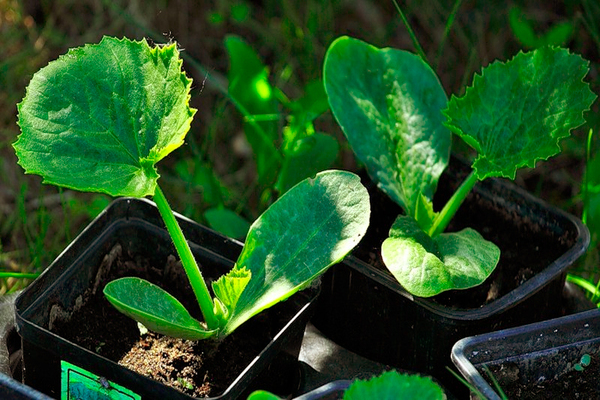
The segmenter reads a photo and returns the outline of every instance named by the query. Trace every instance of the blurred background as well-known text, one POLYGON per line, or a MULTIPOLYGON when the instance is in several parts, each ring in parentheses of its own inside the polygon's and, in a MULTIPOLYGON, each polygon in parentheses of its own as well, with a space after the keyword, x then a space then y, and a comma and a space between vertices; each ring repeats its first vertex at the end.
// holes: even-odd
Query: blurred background
MULTIPOLYGON (((108 196, 75 192, 41 184, 41 177, 24 175, 11 146, 19 133, 16 104, 24 97, 27 84, 35 72, 73 47, 99 42, 104 35, 143 40, 158 44, 176 41, 184 59, 183 67, 194 80, 191 105, 198 110, 184 145, 158 165, 163 187, 174 210, 241 240, 250 223, 281 194, 307 174, 331 167, 358 170, 355 159, 329 110, 320 80, 324 54, 329 44, 340 35, 350 35, 380 47, 393 47, 422 53, 438 75, 447 94, 461 95, 480 69, 496 59, 508 60, 518 52, 549 44, 565 46, 591 62, 587 80, 596 94, 600 93, 600 3, 594 0, 559 2, 536 1, 432 0, 315 0, 216 0, 212 1, 172 0, 0 0, 0 272, 0 294, 20 289, 45 268, 87 224, 112 200, 108 196), (256 144, 256 135, 266 135, 272 145, 256 144)), ((593 246, 574 274, 585 277, 594 289, 598 281, 597 232, 600 228, 600 165, 599 148, 600 115, 598 101, 586 116, 588 123, 562 142, 564 152, 534 169, 520 171, 516 183, 557 206, 584 218, 593 234, 593 246)), ((455 152, 465 151, 462 143, 456 143, 455 152)))

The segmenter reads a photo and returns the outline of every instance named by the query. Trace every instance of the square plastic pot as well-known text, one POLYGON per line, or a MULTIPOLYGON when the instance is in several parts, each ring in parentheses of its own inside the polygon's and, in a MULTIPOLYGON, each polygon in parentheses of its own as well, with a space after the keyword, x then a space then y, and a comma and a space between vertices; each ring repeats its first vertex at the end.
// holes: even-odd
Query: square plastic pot
MULTIPOLYGON (((15 302, 17 330, 22 339, 24 383, 50 396, 60 397, 61 390, 61 362, 65 361, 92 373, 102 382, 114 383, 146 399, 190 399, 191 397, 139 374, 57 335, 49 330, 50 311, 57 306, 65 310, 72 310, 78 299, 94 282, 103 257, 119 242, 123 248, 123 252, 129 254, 144 254, 162 265, 167 257, 175 252, 156 207, 150 201, 135 199, 117 199, 107 208, 81 233, 41 276, 22 292, 15 302)), ((297 361, 305 326, 313 312, 313 305, 318 289, 308 289, 265 311, 261 318, 274 318, 284 311, 292 316, 274 337, 223 393, 215 397, 219 399, 234 399, 249 391, 259 388, 270 389, 282 395, 295 389, 299 375, 297 361)), ((203 271, 205 279, 215 279, 230 270, 242 247, 241 243, 225 237, 178 215, 178 220, 203 271)))
MULTIPOLYGON (((535 253, 538 249, 530 243, 545 241, 536 236, 536 230, 550 232, 557 238, 569 238, 566 245, 562 242, 549 243, 553 250, 564 249, 548 263, 531 264, 534 274, 512 290, 488 303, 476 303, 467 308, 446 305, 434 298, 418 298, 405 291, 388 271, 376 267, 362 254, 355 252, 342 263, 331 268, 324 276, 314 324, 328 337, 345 348, 369 359, 399 368, 433 376, 458 396, 467 391, 447 369, 451 365, 450 354, 455 342, 465 337, 560 316, 563 312, 563 289, 567 270, 585 251, 589 242, 589 232, 579 219, 547 204, 505 180, 488 179, 476 185, 472 193, 462 206, 455 219, 472 214, 485 219, 487 213, 499 213, 510 216, 509 224, 527 223, 533 226, 532 233, 514 248, 501 248, 502 252, 517 254, 523 250, 535 253)), ((399 210, 393 203, 379 200, 372 194, 372 216, 369 231, 376 229, 386 235, 399 210)), ((444 176, 439 184, 455 187, 462 182, 464 174, 459 165, 459 173, 444 176)), ((471 301, 469 290, 455 291, 463 300, 471 301)), ((363 242, 370 240, 368 233, 363 242)), ((497 229, 493 226, 485 229, 497 229)))
POLYGON ((501 400, 501 395, 488 377, 485 367, 490 371, 502 389, 509 398, 596 398, 600 389, 600 385, 597 375, 568 387, 566 395, 554 395, 550 391, 550 380, 558 377, 558 383, 569 375, 583 378, 585 368, 598 368, 600 364, 600 310, 596 309, 546 321, 461 339, 452 349, 452 360, 464 378, 488 400, 501 400), (575 369, 584 355, 590 356, 590 365, 582 367, 580 371, 575 369), (580 394, 585 390, 592 391, 592 396, 580 394), (535 394, 535 390, 542 390, 544 394, 535 394), (516 389, 516 384, 523 385, 516 389))

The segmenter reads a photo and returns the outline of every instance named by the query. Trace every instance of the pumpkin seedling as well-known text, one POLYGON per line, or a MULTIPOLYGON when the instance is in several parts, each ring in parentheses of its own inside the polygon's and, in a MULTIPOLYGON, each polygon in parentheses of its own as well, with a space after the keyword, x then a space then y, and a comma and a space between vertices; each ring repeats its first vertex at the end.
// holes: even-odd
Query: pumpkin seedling
POLYGON ((476 183, 490 177, 515 178, 516 170, 522 167, 534 167, 537 161, 546 159, 560 152, 559 141, 569 135, 571 130, 585 123, 583 112, 589 109, 596 97, 583 80, 588 71, 588 62, 564 49, 544 47, 528 53, 520 53, 508 62, 495 62, 483 69, 462 97, 453 96, 449 102, 435 72, 418 56, 409 52, 390 48, 380 49, 356 39, 342 36, 333 42, 326 53, 324 68, 324 82, 331 109, 355 153, 379 188, 406 212, 396 219, 381 249, 383 261, 393 275, 405 289, 416 296, 429 297, 451 289, 464 289, 479 285, 493 272, 500 258, 500 249, 469 227, 459 232, 444 233, 451 219, 476 183), (435 212, 432 201, 440 175, 448 165, 452 133, 456 134, 476 151, 477 155, 472 165, 473 171, 439 212, 435 212))
POLYGON ((574 365, 574 369, 577 371, 582 372, 586 367, 590 365, 591 361, 591 356, 588 354, 584 354, 581 358, 579 362, 574 365))
MULTIPOLYGON (((324 398, 329 398, 327 395, 345 388, 343 396, 343 400, 368 400, 372 399, 385 400, 405 399, 442 400, 447 398, 441 387, 429 377, 403 373, 392 370, 365 380, 358 379, 352 382, 348 381, 335 381, 341 385, 326 385, 299 397, 297 399, 308 400, 314 400, 324 398)), ((248 400, 278 400, 281 398, 266 391, 255 391, 248 398, 248 400)))
POLYGON ((231 271, 212 283, 213 298, 165 196, 158 184, 159 175, 155 164, 182 144, 196 110, 189 107, 191 81, 181 69, 182 62, 175 44, 151 48, 147 42, 104 37, 100 43, 73 49, 36 73, 28 87, 25 98, 18 106, 18 122, 22 132, 14 146, 20 164, 27 172, 41 175, 45 182, 77 190, 106 193, 113 196, 153 197, 169 232, 203 314, 204 321, 195 320, 176 298, 154 284, 139 278, 123 278, 111 282, 103 289, 107 299, 120 311, 158 333, 186 339, 222 338, 253 316, 304 288, 331 265, 339 261, 355 246, 366 231, 370 212, 368 195, 356 174, 340 171, 326 171, 304 180, 292 188, 257 219, 251 227, 241 254, 231 271))

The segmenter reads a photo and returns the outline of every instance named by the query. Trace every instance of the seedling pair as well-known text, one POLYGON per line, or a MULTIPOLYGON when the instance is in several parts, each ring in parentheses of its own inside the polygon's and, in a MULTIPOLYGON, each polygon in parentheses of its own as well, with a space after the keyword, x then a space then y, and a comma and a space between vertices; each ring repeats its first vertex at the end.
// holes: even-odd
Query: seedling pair
POLYGON ((120 311, 159 333, 192 340, 225 337, 251 317, 304 288, 331 265, 339 261, 355 246, 365 233, 370 213, 368 195, 357 176, 344 171, 327 171, 305 180, 292 188, 255 221, 251 227, 241 254, 231 271, 212 283, 212 296, 163 192, 158 184, 157 162, 182 145, 196 111, 189 106, 191 80, 181 70, 182 62, 175 44, 151 48, 146 42, 105 37, 100 43, 73 49, 35 74, 18 109, 22 133, 14 145, 20 164, 26 172, 42 175, 44 182, 77 190, 107 193, 112 196, 153 197, 178 253, 205 320, 195 320, 179 301, 159 287, 140 278, 122 278, 109 283, 104 290, 107 299, 120 311))

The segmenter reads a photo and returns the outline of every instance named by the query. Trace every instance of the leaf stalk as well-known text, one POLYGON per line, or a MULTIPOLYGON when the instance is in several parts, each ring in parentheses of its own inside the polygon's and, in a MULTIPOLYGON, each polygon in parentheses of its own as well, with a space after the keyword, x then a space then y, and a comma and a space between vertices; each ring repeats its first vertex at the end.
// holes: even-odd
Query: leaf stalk
POLYGON ((198 302, 205 321, 209 330, 218 329, 219 323, 214 312, 214 305, 206 284, 185 237, 162 190, 157 183, 155 193, 153 198, 156 204, 162 218, 171 237, 198 302))
POLYGON ((428 233, 430 237, 435 237, 444 232, 448 225, 460 206, 464 201, 477 182, 478 178, 473 170, 458 189, 452 196, 440 212, 434 221, 432 226, 428 233))

